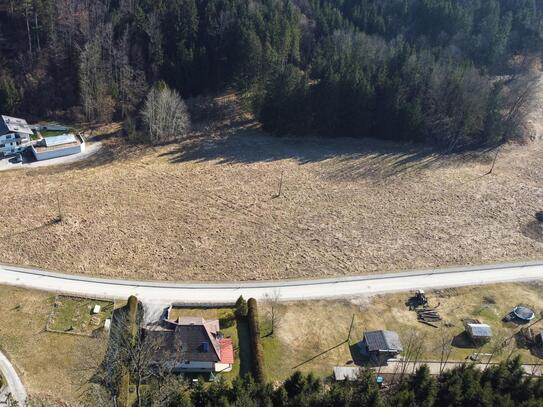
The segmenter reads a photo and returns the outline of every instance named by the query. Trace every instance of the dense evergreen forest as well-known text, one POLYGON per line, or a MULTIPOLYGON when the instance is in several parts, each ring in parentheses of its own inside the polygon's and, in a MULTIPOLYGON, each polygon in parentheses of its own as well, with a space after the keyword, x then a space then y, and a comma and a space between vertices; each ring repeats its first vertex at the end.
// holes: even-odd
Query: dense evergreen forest
POLYGON ((101 121, 130 118, 138 122, 146 93, 155 83, 162 81, 186 98, 233 89, 250 98, 251 107, 266 129, 280 133, 370 137, 426 142, 452 149, 501 142, 514 131, 516 99, 508 84, 512 78, 538 65, 542 50, 543 24, 543 0, 5 0, 0 2, 0 108, 2 112, 38 118, 101 121))

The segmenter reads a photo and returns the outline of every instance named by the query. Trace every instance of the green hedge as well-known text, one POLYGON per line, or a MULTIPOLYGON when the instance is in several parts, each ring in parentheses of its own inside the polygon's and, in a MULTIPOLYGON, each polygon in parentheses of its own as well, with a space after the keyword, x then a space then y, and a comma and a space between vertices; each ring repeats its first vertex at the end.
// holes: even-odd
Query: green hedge
POLYGON ((264 369, 264 360, 262 346, 260 339, 260 332, 258 314, 257 301, 253 298, 248 299, 248 313, 247 315, 249 327, 252 356, 252 364, 251 368, 253 376, 257 382, 264 384, 266 380, 264 369))
MULTIPOLYGON (((134 344, 134 342, 138 333, 138 324, 139 302, 136 296, 130 296, 125 307, 126 311, 125 312, 126 323, 124 335, 128 338, 129 343, 134 344)), ((118 403, 119 407, 130 407, 132 404, 129 393, 130 383, 130 375, 126 368, 124 368, 118 385, 118 403)), ((127 346, 126 342, 123 346, 127 346)))
POLYGON ((131 295, 128 300, 127 306, 128 310, 127 327, 128 332, 127 332, 131 339, 131 341, 134 341, 138 332, 138 313, 139 303, 137 297, 131 295))

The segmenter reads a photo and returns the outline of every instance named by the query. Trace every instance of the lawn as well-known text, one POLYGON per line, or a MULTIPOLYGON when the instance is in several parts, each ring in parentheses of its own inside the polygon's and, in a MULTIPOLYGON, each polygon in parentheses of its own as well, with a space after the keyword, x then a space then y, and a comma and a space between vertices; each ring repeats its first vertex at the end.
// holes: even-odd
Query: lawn
POLYGON ((69 402, 76 401, 83 391, 95 368, 102 360, 107 344, 102 338, 93 338, 76 335, 69 335, 46 332, 45 327, 56 296, 46 293, 4 286, 0 286, 0 347, 10 359, 19 373, 29 394, 36 397, 60 399, 69 402))
POLYGON ((249 372, 250 366, 250 351, 248 327, 246 322, 238 322, 235 317, 233 308, 212 308, 208 309, 198 308, 189 308, 177 307, 172 309, 170 316, 171 319, 175 319, 181 316, 199 316, 207 320, 215 319, 219 319, 220 328, 225 338, 232 338, 234 349, 234 365, 232 371, 220 374, 228 380, 249 372))
MULTIPOLYGON (((531 230, 535 212, 542 209, 543 143, 502 147, 492 175, 487 175, 494 154, 451 156, 444 157, 420 147, 387 143, 366 139, 277 137, 265 134, 253 123, 225 134, 205 134, 179 143, 151 148, 126 144, 114 136, 104 136, 102 151, 89 160, 64 166, 3 172, 0 176, 4 201, 26 203, 10 207, 10 216, 0 218, 0 261, 80 274, 130 278, 186 281, 191 280, 251 280, 319 277, 543 258, 543 236, 534 236, 531 230), (53 225, 59 195, 64 221, 53 225), (281 177, 283 181, 281 197, 276 197, 281 177)), ((101 137, 97 129, 92 136, 101 137)))
MULTIPOLYGON (((440 360, 441 342, 443 337, 449 341, 463 332, 462 318, 476 318, 492 327, 494 339, 480 349, 453 347, 450 360, 464 360, 475 352, 488 353, 499 343, 517 333, 520 327, 512 323, 503 323, 500 319, 519 303, 531 304, 537 312, 543 310, 543 285, 539 283, 528 283, 439 290, 429 292, 430 301, 434 306, 440 303, 438 309, 444 319, 437 329, 417 322, 416 314, 404 305, 410 293, 385 295, 348 301, 313 301, 289 303, 280 306, 282 318, 275 337, 263 337, 267 369, 270 379, 282 380, 297 369, 307 372, 312 371, 321 376, 331 375, 333 366, 349 364, 352 359, 347 341, 350 326, 354 315, 354 321, 350 339, 353 344, 360 340, 364 331, 386 329, 398 332, 405 348, 411 336, 424 345, 421 360, 440 360)), ((516 348, 514 339, 502 352, 494 357, 495 362, 504 359, 512 352, 520 355, 525 363, 543 362, 531 355, 528 350, 516 348)), ((265 303, 259 304, 263 330, 262 335, 266 336, 267 310, 265 303)), ((539 322, 534 328, 543 329, 543 323, 539 322)))
POLYGON ((95 300, 85 298, 66 296, 58 296, 54 301, 53 306, 47 326, 48 331, 86 335, 91 335, 97 330, 102 328, 106 319, 111 317, 114 307, 114 303, 110 301, 95 300), (93 315, 93 310, 96 305, 100 306, 100 312, 93 315))

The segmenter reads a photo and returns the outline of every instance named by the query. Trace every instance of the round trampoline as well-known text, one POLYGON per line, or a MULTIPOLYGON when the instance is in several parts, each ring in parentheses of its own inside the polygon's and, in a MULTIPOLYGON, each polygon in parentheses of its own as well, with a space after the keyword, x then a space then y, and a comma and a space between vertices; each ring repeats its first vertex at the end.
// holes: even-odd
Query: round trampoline
POLYGON ((535 315, 534 311, 527 307, 518 305, 520 306, 515 307, 512 312, 516 318, 517 318, 523 321, 531 321, 535 316, 535 315))

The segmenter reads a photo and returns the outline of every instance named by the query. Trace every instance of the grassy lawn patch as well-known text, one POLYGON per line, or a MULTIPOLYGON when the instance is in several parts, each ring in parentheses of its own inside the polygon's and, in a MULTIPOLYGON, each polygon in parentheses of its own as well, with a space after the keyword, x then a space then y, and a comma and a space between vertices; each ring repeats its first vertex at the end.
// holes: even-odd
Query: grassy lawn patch
MULTIPOLYGON (((473 347, 453 347, 449 360, 462 361, 477 352, 490 352, 506 338, 511 338, 522 327, 512 323, 503 323, 502 319, 512 308, 520 303, 530 304, 538 314, 543 308, 543 286, 539 283, 525 283, 437 290, 428 292, 431 305, 441 304, 437 309, 443 318, 437 329, 417 322, 417 315, 404 304, 411 293, 392 294, 347 301, 313 301, 288 303, 280 305, 281 323, 274 337, 266 337, 267 311, 264 301, 259 303, 265 360, 268 377, 272 380, 283 380, 297 369, 307 372, 312 371, 321 376, 331 375, 333 366, 352 364, 352 358, 347 341, 350 324, 354 314, 354 322, 350 340, 352 344, 361 340, 364 331, 386 329, 398 332, 405 347, 411 335, 416 335, 416 339, 424 344, 421 360, 439 360, 441 353, 441 340, 461 337, 464 330, 461 319, 470 318, 477 319, 492 326, 494 338, 480 349, 473 347)), ((534 358, 527 349, 519 349, 514 339, 504 349, 493 357, 493 361, 503 360, 511 354, 520 354, 524 363, 541 363, 541 359, 534 358)), ((534 325, 534 330, 543 329, 543 322, 534 325)))
POLYGON ((198 316, 207 320, 218 319, 221 331, 225 338, 232 338, 234 349, 234 363, 232 371, 220 374, 228 380, 232 380, 236 377, 249 371, 250 361, 250 348, 248 340, 248 328, 246 322, 237 323, 233 308, 192 308, 176 307, 171 309, 170 319, 174 319, 185 316, 198 316))
POLYGON ((41 134, 43 138, 48 137, 58 136, 64 134, 71 133, 73 132, 71 128, 67 128, 67 130, 61 131, 48 130, 44 130, 40 131, 40 135, 41 134))
POLYGON ((47 293, 5 286, 0 286, 0 348, 13 363, 30 395, 42 398, 49 396, 69 402, 75 402, 85 389, 85 385, 94 373, 94 369, 101 361, 107 346, 107 339, 74 335, 67 335, 48 332, 44 329, 56 296, 47 293))
POLYGON ((47 324, 47 330, 54 332, 67 333, 85 335, 91 335, 97 330, 102 328, 106 319, 111 317, 114 307, 114 303, 109 301, 97 300, 77 297, 65 296, 58 296, 53 303, 53 309, 47 324), (93 314, 93 308, 98 305, 100 308, 100 312, 93 314))

